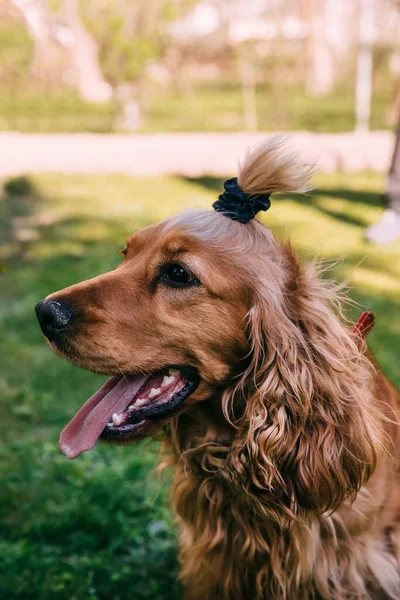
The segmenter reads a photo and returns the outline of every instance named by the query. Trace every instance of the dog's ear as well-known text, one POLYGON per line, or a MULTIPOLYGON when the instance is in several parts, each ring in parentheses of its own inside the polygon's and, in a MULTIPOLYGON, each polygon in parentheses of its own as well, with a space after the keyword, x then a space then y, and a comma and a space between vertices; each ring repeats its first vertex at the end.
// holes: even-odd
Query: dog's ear
POLYGON ((227 463, 232 483, 243 488, 263 510, 284 523, 291 519, 335 510, 345 498, 356 493, 373 472, 381 445, 380 424, 373 398, 373 369, 370 362, 338 318, 331 305, 337 294, 312 271, 301 266, 290 247, 283 247, 282 252, 286 281, 283 293, 274 292, 271 280, 257 290, 253 306, 248 316, 249 336, 252 350, 251 363, 234 392, 226 396, 224 405, 225 415, 238 428, 227 463))

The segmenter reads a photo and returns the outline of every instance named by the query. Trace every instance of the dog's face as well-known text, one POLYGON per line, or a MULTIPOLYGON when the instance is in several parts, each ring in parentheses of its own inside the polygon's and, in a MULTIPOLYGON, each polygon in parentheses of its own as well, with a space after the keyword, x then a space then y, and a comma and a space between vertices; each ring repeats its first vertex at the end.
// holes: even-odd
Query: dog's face
POLYGON ((100 435, 104 440, 127 443, 139 436, 149 435, 192 404, 211 397, 238 373, 249 348, 245 332, 246 315, 249 309, 251 292, 246 285, 245 266, 228 255, 189 233, 181 225, 171 226, 161 223, 142 230, 128 240, 121 263, 115 270, 51 294, 36 308, 41 328, 53 351, 70 361, 92 371, 113 376, 85 405, 64 431, 61 444, 66 454, 73 457, 92 446, 100 435))

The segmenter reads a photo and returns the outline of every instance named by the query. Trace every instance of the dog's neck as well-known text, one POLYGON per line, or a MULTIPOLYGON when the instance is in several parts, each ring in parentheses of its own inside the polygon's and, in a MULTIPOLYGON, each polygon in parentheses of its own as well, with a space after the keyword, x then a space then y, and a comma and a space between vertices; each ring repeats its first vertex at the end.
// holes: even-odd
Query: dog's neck
POLYGON ((194 456, 198 452, 202 453, 207 452, 208 447, 220 446, 226 448, 231 444, 235 430, 227 421, 223 413, 222 404, 222 394, 216 394, 216 395, 202 402, 191 407, 184 413, 179 416, 171 425, 170 439, 175 456, 177 462, 185 461, 188 456, 194 456))

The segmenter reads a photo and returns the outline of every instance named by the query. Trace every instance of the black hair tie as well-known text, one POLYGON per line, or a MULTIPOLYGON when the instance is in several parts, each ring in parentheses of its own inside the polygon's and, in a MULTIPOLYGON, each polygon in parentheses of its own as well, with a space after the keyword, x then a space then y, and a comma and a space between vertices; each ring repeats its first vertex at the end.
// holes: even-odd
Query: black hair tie
POLYGON ((224 192, 220 194, 218 200, 213 203, 213 207, 216 211, 233 220, 242 223, 248 223, 250 219, 254 218, 257 213, 262 210, 265 211, 269 209, 271 204, 270 199, 270 194, 250 195, 247 194, 239 187, 236 176, 224 182, 224 192))

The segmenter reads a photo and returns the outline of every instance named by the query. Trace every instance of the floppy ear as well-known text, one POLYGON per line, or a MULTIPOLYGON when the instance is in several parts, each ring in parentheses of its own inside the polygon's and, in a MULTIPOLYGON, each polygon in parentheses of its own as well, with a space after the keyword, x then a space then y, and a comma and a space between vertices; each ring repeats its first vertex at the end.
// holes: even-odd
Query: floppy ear
POLYGON ((373 367, 337 317, 331 305, 337 297, 330 287, 311 268, 304 270, 289 246, 281 248, 286 281, 283 293, 278 294, 271 291, 271 281, 255 291, 254 305, 247 316, 251 349, 251 363, 234 392, 225 398, 225 415, 237 429, 227 463, 232 485, 240 486, 258 505, 260 509, 283 524, 294 518, 336 510, 345 498, 355 494, 373 473, 381 446, 381 427, 373 399, 373 367))

